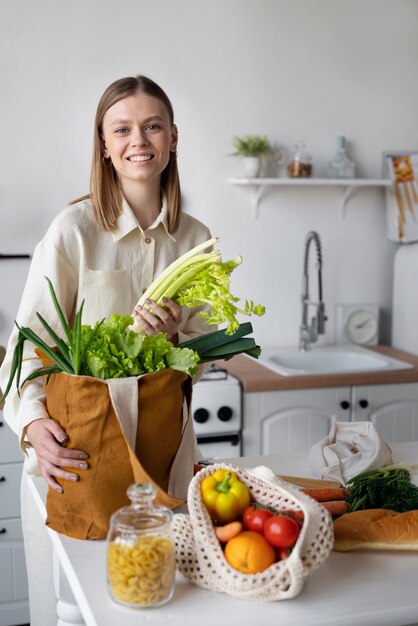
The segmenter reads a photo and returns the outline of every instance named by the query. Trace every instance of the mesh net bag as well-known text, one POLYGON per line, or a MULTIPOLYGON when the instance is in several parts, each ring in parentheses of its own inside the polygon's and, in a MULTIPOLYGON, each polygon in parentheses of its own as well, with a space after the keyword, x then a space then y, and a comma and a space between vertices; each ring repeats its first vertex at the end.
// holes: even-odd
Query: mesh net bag
POLYGON ((181 514, 175 515, 172 523, 175 540, 177 568, 189 582, 209 590, 225 593, 243 599, 258 602, 272 601, 293 598, 301 591, 305 579, 326 560, 333 546, 333 527, 331 515, 319 504, 311 498, 279 478, 269 469, 261 466, 250 470, 223 464, 215 464, 199 471, 191 481, 188 491, 188 505, 189 515, 181 514), (200 495, 200 482, 217 469, 227 469, 236 473, 238 477, 250 490, 251 500, 265 506, 273 507, 277 511, 289 509, 304 512, 304 522, 296 543, 289 557, 272 565, 262 572, 255 574, 244 574, 233 568, 225 559, 222 548, 215 534, 213 523, 200 495))

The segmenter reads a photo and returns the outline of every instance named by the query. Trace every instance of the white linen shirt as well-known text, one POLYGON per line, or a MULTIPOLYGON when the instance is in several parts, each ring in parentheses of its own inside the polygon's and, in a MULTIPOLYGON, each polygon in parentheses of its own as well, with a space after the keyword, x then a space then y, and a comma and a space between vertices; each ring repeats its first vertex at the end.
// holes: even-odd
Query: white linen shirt
MULTIPOLYGON (((84 200, 62 210, 53 221, 44 237, 36 247, 16 319, 19 325, 29 327, 51 346, 51 341, 36 315, 40 314, 61 337, 65 338, 52 301, 45 276, 51 280, 59 303, 71 325, 84 298, 85 300, 82 322, 90 325, 114 313, 130 316, 138 300, 155 278, 171 263, 183 254, 211 237, 208 228, 195 218, 183 212, 175 237, 169 234, 167 226, 167 208, 165 197, 160 215, 150 227, 142 229, 127 202, 123 201, 122 211, 114 231, 106 233, 98 227, 90 200, 84 200)), ((20 439, 21 448, 28 454, 24 468, 30 473, 39 473, 35 452, 24 438, 25 427, 35 419, 47 417, 42 377, 26 384, 19 397, 14 381, 5 403, 4 418, 20 439)), ((178 334, 180 342, 209 332, 205 320, 196 314, 197 309, 183 308, 178 334)), ((6 355, 0 371, 0 389, 5 390, 9 376, 13 353, 19 332, 14 328, 8 343, 6 355)), ((40 366, 40 361, 33 352, 33 345, 26 341, 21 377, 21 382, 34 370, 40 366)))

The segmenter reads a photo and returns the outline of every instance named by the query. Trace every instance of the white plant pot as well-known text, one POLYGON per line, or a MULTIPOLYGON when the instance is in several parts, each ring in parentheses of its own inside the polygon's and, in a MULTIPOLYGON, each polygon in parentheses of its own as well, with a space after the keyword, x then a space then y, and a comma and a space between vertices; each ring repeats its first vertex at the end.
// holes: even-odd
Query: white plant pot
POLYGON ((252 178, 259 176, 261 168, 261 157, 244 157, 243 160, 244 176, 252 178))

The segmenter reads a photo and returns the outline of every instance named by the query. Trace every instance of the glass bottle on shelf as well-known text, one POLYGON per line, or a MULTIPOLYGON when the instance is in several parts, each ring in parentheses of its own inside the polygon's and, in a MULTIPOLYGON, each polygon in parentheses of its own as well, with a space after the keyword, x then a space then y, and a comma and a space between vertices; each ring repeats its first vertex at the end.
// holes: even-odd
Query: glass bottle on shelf
POLYGON ((157 490, 149 483, 137 483, 129 486, 127 493, 132 505, 121 508, 112 515, 107 538, 107 581, 109 593, 114 601, 133 608, 144 608, 152 606, 160 606, 168 602, 173 596, 175 576, 175 552, 174 543, 170 533, 170 523, 173 515, 170 510, 153 502, 157 490))
POLYGON ((346 138, 340 135, 337 139, 337 151, 335 156, 328 166, 328 176, 331 178, 354 178, 355 174, 355 163, 351 160, 349 158, 346 151, 346 138))
POLYGON ((296 178, 299 177, 310 177, 312 174, 312 158, 310 154, 306 151, 306 146, 304 141, 298 141, 295 145, 295 150, 293 158, 291 162, 289 163, 287 171, 288 173, 288 177, 296 178))

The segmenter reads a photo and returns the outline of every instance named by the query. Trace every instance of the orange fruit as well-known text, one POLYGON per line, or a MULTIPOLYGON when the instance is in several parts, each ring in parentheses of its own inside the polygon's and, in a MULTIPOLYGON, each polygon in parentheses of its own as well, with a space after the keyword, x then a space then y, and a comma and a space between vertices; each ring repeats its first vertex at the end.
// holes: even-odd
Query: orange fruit
POLYGON ((273 548, 261 534, 251 531, 244 531, 227 542, 224 551, 225 557, 230 565, 242 573, 254 574, 263 571, 275 562, 275 552, 273 548))

